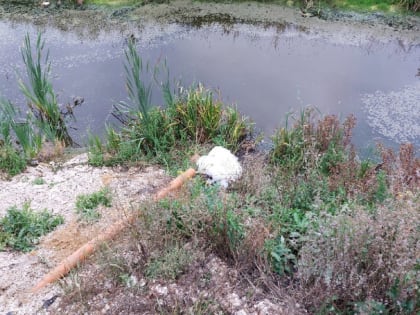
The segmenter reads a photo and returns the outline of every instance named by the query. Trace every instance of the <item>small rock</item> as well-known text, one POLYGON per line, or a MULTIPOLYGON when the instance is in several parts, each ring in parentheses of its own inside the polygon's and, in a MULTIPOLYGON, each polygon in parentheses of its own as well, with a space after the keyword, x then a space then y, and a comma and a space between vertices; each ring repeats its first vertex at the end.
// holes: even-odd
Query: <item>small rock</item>
POLYGON ((156 285, 154 289, 158 294, 163 295, 167 295, 168 293, 168 288, 164 286, 158 285, 156 285))
POLYGON ((58 297, 58 295, 55 295, 49 299, 44 300, 43 303, 43 308, 46 309, 53 304, 58 297))
POLYGON ((241 306, 242 305, 241 301, 239 297, 236 293, 233 293, 229 294, 227 298, 228 298, 228 302, 233 308, 237 308, 241 306))

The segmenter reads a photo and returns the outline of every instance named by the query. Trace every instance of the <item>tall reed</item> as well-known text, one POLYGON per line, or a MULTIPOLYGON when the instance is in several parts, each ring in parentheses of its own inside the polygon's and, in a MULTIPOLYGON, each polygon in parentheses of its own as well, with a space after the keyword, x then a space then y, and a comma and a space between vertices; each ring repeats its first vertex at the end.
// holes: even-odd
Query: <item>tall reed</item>
POLYGON ((30 110, 34 117, 34 121, 39 129, 43 132, 48 139, 53 141, 57 140, 62 141, 67 145, 72 145, 73 141, 67 130, 66 121, 66 117, 61 111, 49 77, 50 76, 51 64, 49 61, 49 53, 47 52, 43 64, 42 60, 45 42, 41 39, 41 34, 39 33, 36 40, 35 53, 32 52, 32 46, 29 34, 25 35, 24 44, 21 50, 22 57, 26 68, 27 77, 29 82, 25 83, 21 78, 19 81, 19 87, 27 99, 30 110))

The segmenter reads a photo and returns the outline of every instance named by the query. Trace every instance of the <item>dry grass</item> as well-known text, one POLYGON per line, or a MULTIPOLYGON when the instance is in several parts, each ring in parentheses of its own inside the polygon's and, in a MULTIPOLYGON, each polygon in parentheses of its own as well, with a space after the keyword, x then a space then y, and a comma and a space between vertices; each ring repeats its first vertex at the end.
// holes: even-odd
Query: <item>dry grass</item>
POLYGON ((418 304, 418 288, 419 274, 418 267, 420 248, 419 230, 420 222, 420 214, 417 197, 407 201, 394 201, 390 205, 380 207, 373 213, 369 213, 364 209, 358 208, 353 211, 329 218, 320 222, 320 226, 308 234, 308 239, 302 249, 297 276, 301 282, 304 301, 309 308, 316 310, 328 305, 337 311, 352 309, 355 303, 373 300, 388 306, 389 311, 397 313, 404 313, 403 304, 412 301, 418 304), (397 293, 393 296, 390 295, 394 286, 397 293))

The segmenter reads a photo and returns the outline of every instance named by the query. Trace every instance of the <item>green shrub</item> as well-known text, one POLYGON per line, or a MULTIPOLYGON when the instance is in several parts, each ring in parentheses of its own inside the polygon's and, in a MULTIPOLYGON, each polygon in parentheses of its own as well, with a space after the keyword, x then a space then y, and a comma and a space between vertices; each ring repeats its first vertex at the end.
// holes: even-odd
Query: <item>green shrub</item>
POLYGON ((381 305, 391 314, 401 313, 410 314, 418 307, 419 287, 418 235, 420 223, 420 214, 416 205, 412 203, 415 199, 410 201, 393 202, 389 205, 379 207, 372 213, 361 208, 322 220, 318 220, 318 224, 312 227, 300 252, 300 258, 298 266, 298 276, 302 284, 302 290, 307 292, 308 307, 313 311, 331 304, 337 311, 348 312, 356 311, 355 304, 359 307, 377 307, 381 305))
POLYGON ((102 205, 106 207, 111 207, 111 194, 108 188, 104 188, 100 190, 91 194, 85 194, 77 196, 76 203, 76 211, 81 217, 87 221, 94 221, 100 218, 100 213, 96 210, 99 205, 102 205))
POLYGON ((8 144, 0 144, 0 170, 6 172, 9 176, 13 176, 22 172, 26 167, 26 160, 15 148, 8 144))
POLYGON ((345 120, 341 126, 337 117, 333 115, 328 115, 315 122, 316 115, 313 109, 309 108, 301 112, 299 119, 296 119, 294 124, 290 129, 288 125, 289 116, 286 117, 286 123, 285 127, 281 128, 272 136, 273 146, 270 152, 270 160, 272 164, 284 167, 291 172, 301 172, 308 169, 320 168, 324 174, 328 174, 347 156, 351 138, 351 132, 355 125, 355 120, 354 116, 350 116, 345 120))
MULTIPOLYGON (((240 116, 236 109, 229 107, 225 108, 221 102, 214 100, 212 92, 206 89, 201 85, 185 90, 175 97, 171 93, 168 79, 161 86, 162 91, 166 104, 165 108, 156 107, 151 104, 152 92, 152 82, 146 84, 144 78, 145 74, 151 75, 148 65, 144 66, 142 61, 136 50, 134 43, 130 41, 126 53, 125 71, 129 102, 120 102, 114 106, 113 114, 123 125, 121 132, 117 133, 114 129, 108 128, 106 145, 99 144, 97 139, 92 139, 90 146, 90 163, 97 165, 111 165, 148 158, 166 165, 175 163, 173 151, 186 151, 190 146, 213 144, 222 145, 236 152, 244 141, 251 133, 251 125, 246 118, 240 116)), ((155 74, 159 72, 159 67, 154 69, 155 74)))
POLYGON ((159 256, 153 258, 146 264, 145 275, 151 278, 161 278, 165 279, 174 280, 178 278, 178 276, 182 274, 193 260, 193 258, 190 252, 177 244, 166 247, 163 252, 159 253, 159 256))
POLYGON ((63 216, 53 215, 46 210, 39 212, 35 212, 29 208, 29 204, 24 204, 22 210, 15 207, 9 208, 5 217, 0 220, 0 248, 8 246, 21 251, 28 251, 32 249, 37 242, 38 238, 48 233, 64 222, 63 216))

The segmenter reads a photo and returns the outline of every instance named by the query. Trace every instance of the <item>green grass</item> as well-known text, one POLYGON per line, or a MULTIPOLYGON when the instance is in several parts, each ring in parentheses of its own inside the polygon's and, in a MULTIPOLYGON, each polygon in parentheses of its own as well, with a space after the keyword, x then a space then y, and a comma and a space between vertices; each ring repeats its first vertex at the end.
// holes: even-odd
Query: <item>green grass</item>
POLYGON ((104 188, 96 192, 89 194, 84 194, 77 196, 76 203, 76 213, 80 215, 80 218, 88 222, 92 222, 98 220, 101 216, 97 209, 101 205, 107 207, 111 207, 111 203, 112 199, 111 194, 108 188, 104 188))
POLYGON ((39 177, 35 178, 32 182, 33 185, 44 185, 46 183, 44 179, 42 177, 39 177))
POLYGON ((146 266, 145 273, 147 277, 152 278, 161 278, 165 279, 174 280, 185 271, 189 264, 193 260, 192 253, 176 244, 167 247, 163 251, 159 256, 151 259, 146 266))
POLYGON ((46 138, 52 141, 58 140, 63 141, 67 145, 73 145, 72 139, 68 132, 66 123, 68 118, 73 116, 66 116, 61 112, 56 95, 53 89, 50 79, 51 64, 49 61, 49 53, 45 53, 44 48, 45 44, 39 32, 36 42, 34 52, 31 40, 28 34, 25 36, 24 45, 21 50, 22 56, 26 69, 29 84, 26 84, 21 78, 19 81, 19 87, 27 99, 29 108, 33 116, 34 122, 46 138))
POLYGON ((103 144, 98 137, 91 136, 89 143, 90 147, 89 160, 92 165, 111 165, 135 162, 141 160, 152 160, 173 169, 180 165, 185 165, 185 154, 181 158, 173 152, 190 152, 191 148, 213 145, 222 145, 235 152, 239 150, 242 144, 252 133, 252 125, 249 120, 239 114, 235 108, 226 106, 216 99, 211 91, 200 85, 186 89, 176 95, 172 95, 169 79, 165 78, 160 86, 165 102, 163 108, 151 105, 153 81, 160 72, 167 72, 166 68, 155 67, 152 72, 148 65, 144 64, 136 50, 135 43, 129 42, 126 52, 125 71, 129 102, 121 102, 115 105, 113 114, 123 125, 122 130, 117 132, 114 128, 107 128, 107 140, 103 144))
POLYGON ((61 109, 51 83, 51 65, 49 61, 49 53, 45 51, 45 44, 39 32, 34 46, 28 33, 25 37, 21 53, 26 70, 27 80, 20 78, 18 84, 27 101, 28 110, 24 115, 19 111, 19 107, 0 96, 0 169, 4 170, 11 176, 15 175, 24 169, 22 162, 36 157, 42 150, 43 143, 47 141, 54 143, 58 142, 68 146, 74 144, 67 128, 68 123, 73 119, 73 106, 69 107, 65 113, 61 109))
POLYGON ((22 172, 26 167, 26 160, 21 153, 17 151, 14 147, 8 144, 0 144, 0 170, 4 172, 10 176, 16 175, 22 172))
MULTIPOLYGON (((376 12, 378 11, 388 13, 397 13, 418 12, 420 9, 420 2, 416 0, 345 0, 274 0, 257 0, 253 2, 272 3, 283 5, 300 7, 306 9, 317 9, 329 8, 362 12, 376 12)), ((249 2, 246 0, 215 0, 211 2, 231 3, 232 2, 249 2)))
POLYGON ((46 210, 39 212, 35 212, 29 208, 29 204, 24 204, 21 210, 16 207, 9 208, 5 217, 0 220, 0 249, 4 249, 6 246, 21 251, 30 251, 37 243, 39 238, 55 229, 56 227, 64 222, 63 216, 53 215, 46 210))
POLYGON ((103 5, 113 7, 129 6, 134 5, 136 5, 140 2, 137 0, 86 0, 85 3, 86 4, 103 5))

